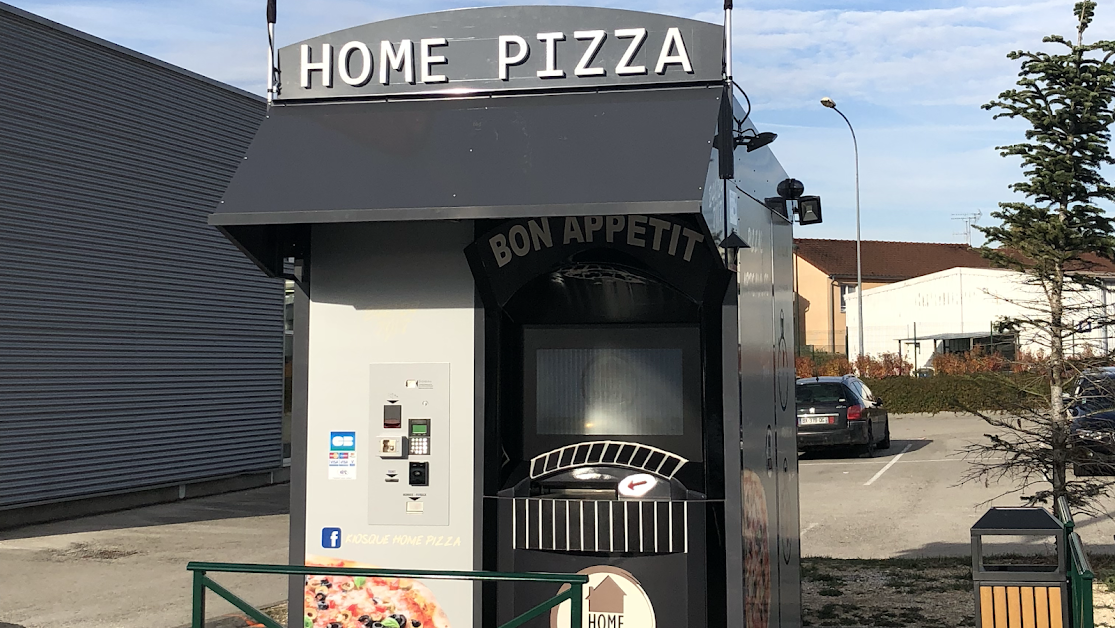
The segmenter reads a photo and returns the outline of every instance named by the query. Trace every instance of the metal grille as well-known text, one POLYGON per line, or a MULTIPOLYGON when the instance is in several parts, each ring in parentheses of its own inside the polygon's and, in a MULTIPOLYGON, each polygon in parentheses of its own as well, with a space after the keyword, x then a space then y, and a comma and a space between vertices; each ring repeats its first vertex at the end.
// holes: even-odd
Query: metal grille
POLYGON ((283 285, 264 276, 207 222, 265 114, 263 100, 0 4, 0 75, 5 76, 0 99, 0 243, 5 270, 0 325, 0 509, 280 467, 281 461, 283 285), (51 51, 28 62, 27 51, 51 51))
POLYGON ((518 498, 513 501, 513 548, 563 552, 599 552, 653 554, 688 553, 688 501, 630 500, 575 500, 518 498))
POLYGON ((620 441, 594 441, 569 445, 535 457, 531 461, 531 479, 559 471, 587 465, 603 464, 647 471, 671 478, 687 463, 687 459, 654 447, 620 441))

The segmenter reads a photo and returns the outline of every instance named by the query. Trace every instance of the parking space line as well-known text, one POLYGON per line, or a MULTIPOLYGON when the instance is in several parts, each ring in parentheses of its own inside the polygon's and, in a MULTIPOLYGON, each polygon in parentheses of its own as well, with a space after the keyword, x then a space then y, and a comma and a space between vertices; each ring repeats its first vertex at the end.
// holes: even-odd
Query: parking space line
POLYGON ((844 465, 867 464, 885 464, 885 461, 881 459, 865 459, 858 461, 826 462, 799 462, 799 467, 810 466, 835 466, 844 465))
POLYGON ((872 484, 888 470, 906 453, 910 450, 912 446, 911 444, 907 444, 899 454, 897 455, 881 469, 869 480, 863 486, 869 486, 872 484))
MULTIPOLYGON (((883 459, 871 458, 873 459, 861 459, 846 461, 806 462, 799 462, 799 467, 814 466, 830 466, 847 465, 870 464, 885 464, 890 461, 883 459)), ((903 464, 918 463, 941 462, 967 462, 967 460, 959 456, 950 458, 914 459, 904 459, 903 464)))

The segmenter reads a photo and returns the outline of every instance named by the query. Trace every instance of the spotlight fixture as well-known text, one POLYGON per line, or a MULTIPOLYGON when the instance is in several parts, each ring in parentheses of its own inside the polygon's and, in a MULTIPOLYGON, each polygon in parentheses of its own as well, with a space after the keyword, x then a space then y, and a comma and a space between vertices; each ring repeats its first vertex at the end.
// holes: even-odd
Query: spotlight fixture
POLYGON ((749 153, 771 143, 777 138, 777 134, 770 132, 757 133, 752 129, 747 129, 735 137, 735 142, 736 146, 744 146, 749 153))
POLYGON ((799 218, 799 224, 804 225, 817 224, 822 222, 822 214, 820 197, 816 196, 803 196, 799 198, 797 214, 799 218))

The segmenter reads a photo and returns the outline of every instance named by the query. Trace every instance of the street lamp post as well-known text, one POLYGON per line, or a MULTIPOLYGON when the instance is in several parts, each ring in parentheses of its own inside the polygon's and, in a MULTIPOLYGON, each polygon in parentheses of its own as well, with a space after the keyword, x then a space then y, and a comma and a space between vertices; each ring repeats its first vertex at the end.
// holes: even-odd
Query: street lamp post
POLYGON ((858 334, 859 356, 864 355, 863 306, 862 297, 862 267, 861 244, 859 171, 858 162, 858 146, 853 128, 847 117, 836 107, 836 103, 830 97, 825 97, 820 100, 822 105, 835 111, 842 117, 847 124, 852 136, 855 160, 856 225, 856 249, 857 271, 857 296, 858 318, 858 334))

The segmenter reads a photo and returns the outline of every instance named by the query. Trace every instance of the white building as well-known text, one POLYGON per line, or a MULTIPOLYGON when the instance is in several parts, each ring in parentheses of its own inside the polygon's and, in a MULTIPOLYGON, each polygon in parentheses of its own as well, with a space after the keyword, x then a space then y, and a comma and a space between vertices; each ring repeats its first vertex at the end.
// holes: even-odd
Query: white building
MULTIPOLYGON (((930 366, 935 353, 965 351, 975 347, 991 347, 1005 355, 1016 349, 1032 352, 1045 349, 1035 337, 1014 338, 995 334, 995 323, 1005 318, 1022 318, 1036 313, 1027 304, 1044 302, 1044 296, 1038 288, 1025 284, 1023 275, 1015 271, 999 269, 954 268, 864 291, 864 352, 869 355, 898 352, 917 368, 930 366)), ((1080 352, 1089 346, 1093 351, 1106 353, 1109 349, 1109 331, 1106 327, 1087 324, 1084 314, 1079 314, 1078 330, 1068 341, 1069 352, 1080 352)), ((1075 302, 1085 301, 1095 307, 1090 310, 1092 316, 1101 316, 1110 304, 1115 305, 1115 278, 1106 278, 1103 286, 1072 297, 1075 302)), ((859 328, 857 294, 846 295, 849 356, 853 359, 859 352, 859 328)))

